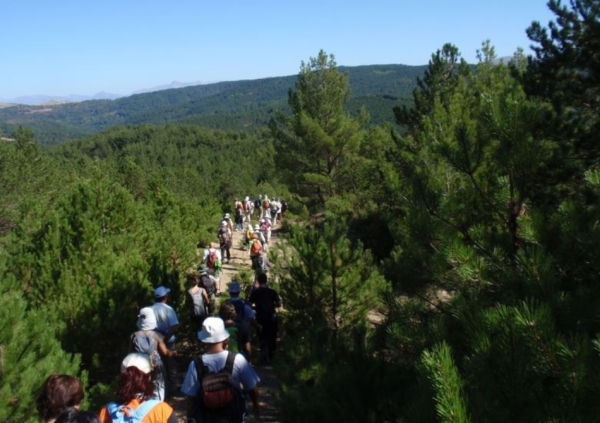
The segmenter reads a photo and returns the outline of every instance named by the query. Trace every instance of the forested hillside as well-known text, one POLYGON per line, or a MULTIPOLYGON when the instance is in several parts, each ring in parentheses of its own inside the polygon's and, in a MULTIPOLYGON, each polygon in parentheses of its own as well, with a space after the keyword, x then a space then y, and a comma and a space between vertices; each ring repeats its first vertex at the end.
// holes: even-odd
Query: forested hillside
MULTIPOLYGON (((296 76, 288 76, 264 79, 216 83, 135 95, 114 100, 98 100, 48 106, 20 106, 0 109, 0 122, 5 122, 0 128, 6 136, 19 125, 27 126, 42 144, 54 144, 92 134, 116 125, 146 124, 191 123, 218 129, 237 129, 265 127, 275 111, 287 109, 287 93, 293 87, 296 76)), ((374 65, 343 68, 349 75, 354 98, 346 110, 355 115, 363 106, 369 111, 375 125, 391 119, 390 109, 397 103, 408 104, 411 90, 426 66, 384 65, 374 65)))
MULTIPOLYGON (((172 302, 185 321, 185 270, 197 265, 196 244, 214 240, 216 225, 238 196, 265 194, 283 196, 290 204, 283 247, 269 251, 274 267, 268 272, 283 298, 285 310, 281 315, 281 347, 273 365, 282 384, 278 404, 286 422, 577 422, 594 422, 600 413, 600 319, 600 189, 599 46, 600 3, 588 0, 565 5, 549 0, 556 20, 547 28, 535 22, 527 30, 535 52, 529 59, 518 52, 510 66, 497 62, 492 44, 483 42, 475 67, 463 61, 458 47, 448 43, 433 53, 406 106, 390 97, 389 119, 375 125, 352 104, 352 76, 340 71, 333 56, 322 51, 302 64, 284 108, 255 118, 269 125, 258 129, 213 129, 190 123, 136 124, 115 127, 52 148, 42 148, 27 128, 13 132, 14 142, 0 142, 0 289, 6 301, 0 313, 0 369, 0 422, 34 422, 32 393, 51 371, 81 376, 89 389, 87 406, 98 408, 108 397, 140 308, 150 302, 153 288, 161 284, 172 288, 172 302)), ((153 106, 139 106, 151 115, 153 106)), ((191 330, 180 335, 193 339, 191 330)))

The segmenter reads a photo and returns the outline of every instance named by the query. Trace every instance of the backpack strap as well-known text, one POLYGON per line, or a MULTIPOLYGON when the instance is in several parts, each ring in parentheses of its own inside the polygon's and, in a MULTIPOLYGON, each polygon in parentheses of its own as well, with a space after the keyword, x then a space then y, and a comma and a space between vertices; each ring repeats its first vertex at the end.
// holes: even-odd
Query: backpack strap
POLYGON ((160 400, 154 399, 149 399, 151 400, 144 401, 134 412, 140 421, 144 420, 143 419, 150 410, 156 405, 160 402, 160 400))
POLYGON ((236 354, 231 351, 228 351, 228 355, 226 361, 225 367, 230 375, 233 375, 233 369, 234 365, 235 357, 236 354))
POLYGON ((111 417, 111 419, 115 420, 117 416, 116 415, 116 414, 119 410, 120 407, 119 406, 116 402, 110 402, 106 405, 107 411, 111 417))
POLYGON ((205 366, 204 364, 201 356, 197 356, 193 359, 196 370, 198 382, 200 384, 200 388, 202 385, 202 379, 204 375, 207 371, 208 370, 205 366))

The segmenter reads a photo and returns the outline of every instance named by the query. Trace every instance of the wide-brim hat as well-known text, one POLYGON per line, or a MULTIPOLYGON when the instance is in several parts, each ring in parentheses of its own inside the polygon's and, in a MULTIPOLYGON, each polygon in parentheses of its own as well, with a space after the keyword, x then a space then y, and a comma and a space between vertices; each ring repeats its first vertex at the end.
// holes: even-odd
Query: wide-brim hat
POLYGON ((212 344, 222 342, 229 338, 229 332, 225 328, 224 323, 222 319, 218 317, 207 317, 202 324, 202 329, 198 333, 198 339, 203 342, 212 344))
POLYGON ((208 273, 209 268, 204 264, 202 264, 198 267, 198 271, 200 274, 201 275, 208 273))

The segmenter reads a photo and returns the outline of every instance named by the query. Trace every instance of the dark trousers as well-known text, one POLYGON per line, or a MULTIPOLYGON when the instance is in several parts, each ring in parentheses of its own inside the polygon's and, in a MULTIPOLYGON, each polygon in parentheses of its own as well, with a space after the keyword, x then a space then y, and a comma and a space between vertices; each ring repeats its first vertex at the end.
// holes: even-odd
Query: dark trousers
MULTIPOLYGON (((162 356, 163 364, 165 368, 165 397, 170 398, 178 392, 179 374, 177 361, 176 361, 175 357, 162 356)), ((169 350, 175 350, 175 342, 169 342, 165 344, 169 350)))
POLYGON ((263 320, 256 320, 261 327, 259 334, 259 343, 261 352, 260 357, 260 364, 268 364, 274 357, 276 349, 276 344, 278 329, 277 321, 274 317, 273 319, 263 320))

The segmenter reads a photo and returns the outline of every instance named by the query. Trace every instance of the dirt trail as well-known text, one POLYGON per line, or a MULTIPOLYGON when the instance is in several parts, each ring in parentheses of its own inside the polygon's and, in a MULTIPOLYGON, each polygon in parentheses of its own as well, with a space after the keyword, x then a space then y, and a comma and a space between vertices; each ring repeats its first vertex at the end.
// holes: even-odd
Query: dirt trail
MULTIPOLYGON (((279 389, 279 384, 272 366, 256 366, 255 369, 261 380, 259 387, 259 399, 261 407, 261 415, 260 419, 256 419, 252 412, 252 406, 249 404, 250 417, 249 422, 270 422, 275 423, 281 421, 281 415, 275 404, 276 395, 279 389)), ((231 261, 223 260, 220 282, 221 299, 227 298, 227 285, 239 270, 250 268, 251 262, 248 253, 241 248, 243 236, 243 231, 238 231, 233 233, 231 253, 231 261)), ((180 422, 185 422, 185 398, 176 397, 168 401, 176 411, 180 418, 180 422)), ((272 245, 277 243, 277 230, 274 230, 271 241, 272 245)), ((253 348, 255 352, 258 342, 254 333, 253 348)), ((181 368, 187 369, 187 361, 184 367, 181 368)), ((185 375, 183 372, 181 381, 185 375)))

